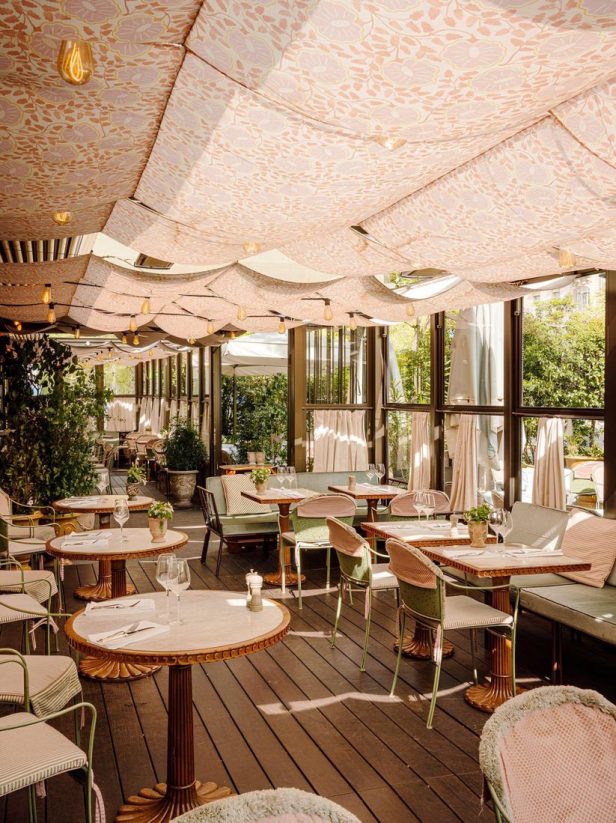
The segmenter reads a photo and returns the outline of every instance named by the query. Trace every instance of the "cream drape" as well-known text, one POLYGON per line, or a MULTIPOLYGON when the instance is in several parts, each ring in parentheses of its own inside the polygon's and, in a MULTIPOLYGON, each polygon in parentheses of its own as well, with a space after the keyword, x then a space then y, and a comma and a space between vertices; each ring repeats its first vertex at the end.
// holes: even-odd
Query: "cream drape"
POLYGON ((477 420, 475 415, 460 415, 458 423, 453 460, 451 496, 451 510, 465 510, 477 506, 477 467, 478 463, 477 450, 477 420))
POLYGON ((111 401, 107 410, 107 419, 105 425, 106 430, 112 432, 127 432, 135 430, 136 426, 136 402, 134 398, 122 398, 111 401))
POLYGON ((411 417, 411 434, 410 445, 408 490, 418 490, 430 488, 431 472, 431 449, 432 437, 431 414, 426 412, 412 412, 411 417))
POLYGON ((566 509, 566 496, 564 472, 564 444, 563 421, 557 418, 540 418, 538 426, 532 494, 532 503, 539 505, 564 510, 566 509))
POLYGON ((314 411, 314 451, 313 472, 334 471, 365 471, 368 467, 368 450, 365 432, 365 410, 341 410, 328 409, 314 411))
POLYGON ((209 438, 210 424, 209 422, 210 406, 209 396, 204 398, 203 410, 200 429, 201 439, 208 447, 209 445, 209 438))

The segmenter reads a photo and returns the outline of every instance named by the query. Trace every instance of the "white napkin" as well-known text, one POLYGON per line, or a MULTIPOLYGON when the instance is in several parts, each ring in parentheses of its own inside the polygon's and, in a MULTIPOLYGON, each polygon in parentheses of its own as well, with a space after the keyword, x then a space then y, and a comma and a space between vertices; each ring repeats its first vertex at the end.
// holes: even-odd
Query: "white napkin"
POLYGON ((145 620, 133 622, 112 630, 96 633, 88 636, 89 641, 106 647, 112 649, 119 648, 140 642, 171 630, 169 626, 145 620))
POLYGON ((454 559, 470 556, 478 557, 486 553, 480 550, 470 550, 465 548, 463 549, 441 549, 442 553, 451 558, 454 559))
POLYGON ((123 611, 132 614, 137 612, 150 611, 155 611, 155 603, 152 599, 128 598, 123 598, 118 600, 112 600, 102 603, 91 602, 86 606, 85 613, 95 612, 97 616, 104 616, 108 614, 117 614, 123 611))
POLYGON ((563 552, 559 550, 545 550, 529 548, 506 548, 504 554, 510 557, 520 557, 520 556, 533 558, 538 557, 546 557, 563 556, 563 552))
POLYGON ((109 533, 101 532, 95 533, 73 533, 64 537, 62 545, 68 547, 91 546, 107 545, 109 543, 111 535, 109 533))

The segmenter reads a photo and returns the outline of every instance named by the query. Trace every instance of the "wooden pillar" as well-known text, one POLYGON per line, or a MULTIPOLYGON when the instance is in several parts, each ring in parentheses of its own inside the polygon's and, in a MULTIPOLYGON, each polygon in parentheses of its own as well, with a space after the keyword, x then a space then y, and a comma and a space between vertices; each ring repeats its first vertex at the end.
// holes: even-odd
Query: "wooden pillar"
POLYGON ((306 354, 306 328, 302 326, 290 330, 288 334, 288 407, 287 419, 288 423, 288 451, 287 462, 298 471, 306 471, 306 412, 305 405, 307 401, 306 380, 307 359, 306 354))
MULTIPOLYGON (((95 368, 95 384, 97 395, 101 398, 104 391, 104 366, 98 364, 95 368)), ((102 410, 97 416, 97 429, 100 433, 104 431, 104 414, 102 410)))
POLYGON ((444 404, 444 325, 445 321, 443 313, 431 315, 431 378, 430 391, 431 395, 430 404, 433 417, 433 431, 431 481, 432 487, 436 489, 444 489, 443 463, 444 451, 444 415, 440 410, 444 404))
POLYGON ((209 450, 210 458, 210 474, 217 474, 221 459, 222 431, 221 404, 221 380, 222 376, 221 369, 221 346, 210 348, 211 355, 210 364, 210 384, 211 388, 210 401, 210 446, 209 450))
POLYGON ((605 473, 604 516, 616 520, 616 271, 606 271, 606 345, 604 418, 605 422, 604 439, 604 461, 605 473))
POLYGON ((377 463, 386 463, 386 413, 384 408, 385 398, 385 367, 383 351, 384 347, 384 330, 380 327, 368 329, 368 358, 367 362, 368 380, 368 395, 366 399, 371 409, 369 423, 369 455, 372 454, 372 460, 377 463))
POLYGON ((521 439, 522 419, 517 413, 521 407, 522 377, 522 300, 518 299, 505 304, 504 327, 504 476, 504 505, 509 508, 521 497, 521 439))

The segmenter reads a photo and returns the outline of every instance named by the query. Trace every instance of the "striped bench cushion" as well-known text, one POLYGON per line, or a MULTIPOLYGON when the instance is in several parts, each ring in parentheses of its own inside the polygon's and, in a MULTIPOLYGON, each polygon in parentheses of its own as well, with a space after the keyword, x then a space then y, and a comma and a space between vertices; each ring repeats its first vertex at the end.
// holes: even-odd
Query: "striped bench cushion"
POLYGON ((562 550, 565 556, 583 560, 591 563, 591 569, 587 571, 573 572, 563 572, 562 576, 587 585, 602 588, 616 561, 616 521, 578 511, 573 513, 570 517, 566 532, 562 542, 562 550))
POLYGON ((83 751, 53 727, 43 722, 18 728, 14 727, 35 719, 34 715, 22 712, 0 718, 0 797, 61 773, 74 770, 86 765, 87 759, 83 751))

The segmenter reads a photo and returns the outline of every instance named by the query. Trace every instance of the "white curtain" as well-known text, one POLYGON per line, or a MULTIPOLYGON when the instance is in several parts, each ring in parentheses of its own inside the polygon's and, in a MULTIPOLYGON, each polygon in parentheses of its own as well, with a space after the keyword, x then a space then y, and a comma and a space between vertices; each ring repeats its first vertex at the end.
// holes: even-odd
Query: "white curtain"
POLYGON ((477 449, 477 420, 475 415, 458 415, 457 433, 453 455, 452 484, 450 497, 452 510, 465 510, 477 506, 477 468, 478 464, 477 449))
POLYGON ((195 399, 191 402, 190 409, 190 420, 193 427, 199 432, 199 401, 195 399))
POLYGON ((408 490, 418 490, 430 488, 432 431, 430 414, 426 412, 412 412, 411 417, 410 464, 408 490))
POLYGON ((113 432, 127 432, 135 430, 136 416, 136 402, 134 398, 123 398, 121 399, 114 399, 109 405, 107 412, 107 419, 105 425, 105 430, 113 432))
POLYGON ((339 410, 330 409, 314 411, 314 451, 313 472, 338 471, 365 471, 368 466, 368 450, 365 433, 365 410, 339 410))
POLYGON ((564 447, 563 420, 556 418, 540 418, 538 428, 532 494, 532 502, 539 505, 562 510, 566 510, 566 496, 564 470, 564 447))
POLYGON ((209 397, 206 397, 204 400, 200 431, 201 433, 201 440, 209 447, 209 412, 210 410, 209 397))

